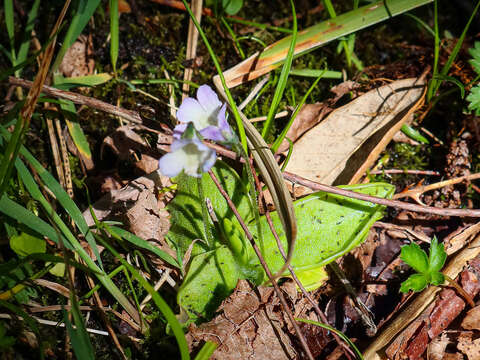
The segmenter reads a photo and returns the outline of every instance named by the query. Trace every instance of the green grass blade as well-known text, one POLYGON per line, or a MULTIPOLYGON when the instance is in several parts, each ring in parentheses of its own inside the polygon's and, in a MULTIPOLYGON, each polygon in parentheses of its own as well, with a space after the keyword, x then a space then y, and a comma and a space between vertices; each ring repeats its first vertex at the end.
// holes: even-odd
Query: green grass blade
POLYGON ((404 124, 401 128, 401 131, 407 136, 412 139, 425 144, 429 144, 429 141, 424 136, 420 134, 420 132, 409 125, 408 124, 404 124))
MULTIPOLYGON (((75 104, 68 100, 63 100, 60 105, 61 110, 62 108, 62 113, 65 117, 65 121, 70 134, 75 145, 81 155, 83 160, 88 163, 93 164, 93 160, 91 151, 89 145, 88 141, 78 121, 78 116, 76 110, 75 104)), ((57 76, 54 76, 54 81, 56 85, 57 76)))
MULTIPOLYGON (((17 58, 17 63, 24 62, 27 58, 31 40, 32 36, 31 33, 33 29, 35 20, 38 14, 38 9, 40 4, 40 0, 35 0, 30 11, 29 11, 27 19, 27 23, 24 32, 22 42, 20 45, 17 58)), ((20 73, 16 76, 18 77, 20 73)))
POLYGON ((289 146, 288 150, 287 155, 282 165, 281 170, 283 172, 288 164, 291 158, 293 151, 293 142, 288 138, 285 139, 289 142, 289 146))
POLYGON ((65 78, 62 76, 54 76, 54 87, 64 90, 69 90, 73 88, 81 86, 82 87, 91 87, 103 84, 111 80, 112 76, 107 73, 101 73, 99 74, 89 75, 70 78, 65 78))
POLYGON ((283 66, 281 72, 274 94, 271 105, 270 105, 266 120, 261 134, 263 138, 266 138, 270 131, 273 124, 273 121, 284 92, 291 67, 294 53, 297 36, 297 21, 294 3, 293 4, 293 0, 290 0, 293 23, 292 26, 292 32, 290 44, 286 58, 283 66))
POLYGON ((274 143, 271 148, 274 154, 276 152, 282 143, 286 136, 288 131, 292 125, 295 119, 302 107, 305 103, 308 97, 322 77, 324 76, 321 73, 310 87, 302 98, 300 102, 296 107, 294 112, 291 117, 289 121, 283 130, 274 143))
MULTIPOLYGON (((406 13, 405 16, 409 17, 419 24, 422 27, 431 35, 435 38, 436 34, 435 32, 428 24, 418 17, 410 13, 406 13)), ((436 26, 436 27, 438 31, 438 23, 436 26)))
POLYGON ((113 71, 116 75, 116 68, 118 56, 119 46, 119 17, 118 4, 118 0, 109 0, 110 22, 110 54, 113 71))
MULTIPOLYGON (((343 49, 345 54, 347 66, 350 69, 352 60, 351 55, 353 51, 350 51, 349 45, 348 45, 347 41, 348 40, 342 39, 339 44, 343 49)), ((330 0, 324 0, 323 2, 326 8, 329 15, 332 19, 336 18, 336 13, 334 9, 333 5, 330 0)))
POLYGON ((180 350, 182 360, 190 359, 188 347, 183 330, 175 315, 163 298, 159 294, 139 273, 136 269, 125 260, 110 244, 99 237, 98 239, 122 264, 151 296, 153 300, 166 319, 174 334, 180 350))
POLYGON ((218 346, 219 345, 211 341, 207 341, 202 347, 201 349, 196 356, 194 360, 208 360, 211 356, 218 346))
MULTIPOLYGON (((84 132, 81 126, 77 120, 70 120, 66 119, 66 124, 73 141, 77 149, 86 161, 93 163, 92 153, 91 152, 88 141, 84 132)), ((67 104, 60 105, 64 109, 75 109, 75 116, 76 114, 76 109, 74 103, 67 104)))
MULTIPOLYGON (((30 229, 47 238, 57 243, 59 243, 58 234, 53 227, 25 208, 12 200, 8 198, 5 193, 0 200, 0 212, 1 212, 22 224, 26 226, 30 229)), ((73 251, 73 247, 68 243, 64 237, 61 238, 67 248, 73 251)))
MULTIPOLYGON (((404 0, 388 1, 380 0, 340 15, 333 19, 325 21, 303 30, 298 34, 294 55, 297 56, 304 54, 329 42, 360 30, 380 22, 418 7, 432 2, 434 0, 404 0)), ((269 46, 263 51, 252 56, 228 70, 224 74, 226 82, 230 88, 254 79, 269 72, 280 65, 285 61, 291 41, 291 35, 280 40, 269 46)))
POLYGON ((78 4, 76 11, 71 21, 61 47, 58 53, 54 63, 52 67, 52 71, 55 72, 58 68, 65 54, 70 47, 76 40, 83 30, 94 13, 96 9, 100 3, 100 0, 78 0, 77 4, 78 4))
POLYGON ((231 37, 238 51, 240 56, 242 59, 243 61, 245 58, 245 54, 243 50, 235 33, 231 27, 225 19, 225 17, 221 17, 222 24, 224 25, 231 37))
POLYGON ((4 6, 5 22, 7 30, 7 34, 9 39, 10 49, 10 56, 12 61, 12 65, 16 65, 15 39, 14 26, 14 17, 13 4, 13 0, 4 0, 4 6))
POLYGON ((87 253, 76 237, 72 233, 60 217, 54 210, 50 203, 47 201, 34 181, 32 176, 24 164, 17 158, 15 165, 20 176, 32 198, 40 204, 46 214, 55 225, 59 232, 63 234, 66 240, 65 247, 69 244, 73 247, 75 252, 79 255, 86 264, 95 274, 98 279, 112 295, 124 308, 135 321, 139 324, 140 320, 138 313, 135 308, 104 271, 100 269, 87 253))
MULTIPOLYGON (((46 170, 26 148, 22 146, 19 152, 35 170, 44 183, 52 192, 55 196, 57 200, 67 212, 70 216, 80 231, 85 237, 87 241, 92 248, 92 250, 99 261, 100 267, 103 269, 99 252, 92 234, 80 210, 75 203, 54 177, 46 170)), ((22 168, 22 178, 27 178, 32 175, 27 170, 22 168)), ((8 135, 3 132, 3 136, 8 135)))
MULTIPOLYGON (((439 75, 443 77, 447 76, 450 69, 460 50, 466 36, 468 30, 478 10, 480 5, 480 1, 478 1, 467 23, 464 28, 462 33, 458 40, 447 61, 441 70, 439 75)), ((434 78, 431 83, 432 92, 431 90, 429 101, 435 95, 440 87, 444 80, 440 79, 434 71, 434 78)), ((437 37, 435 38, 436 42, 435 46, 437 47, 437 37)))
POLYGON ((176 260, 176 259, 167 253, 152 245, 147 241, 121 228, 114 226, 109 226, 110 231, 120 237, 136 246, 147 250, 152 252, 160 258, 171 265, 180 268, 180 266, 176 260))
POLYGON ((356 356, 358 360, 363 360, 363 357, 361 353, 352 341, 342 332, 326 324, 321 323, 316 321, 306 319, 296 318, 297 321, 309 324, 312 324, 326 329, 333 332, 337 335, 349 345, 354 351, 356 356))
POLYGON ((309 69, 291 69, 290 71, 290 75, 293 76, 314 77, 316 78, 320 76, 325 79, 340 79, 344 78, 342 72, 338 71, 327 70, 309 69))
POLYGON ((293 30, 286 28, 268 25, 242 19, 234 17, 226 17, 227 21, 232 22, 233 22, 245 25, 255 27, 262 30, 267 30, 276 31, 284 33, 291 34, 293 30))
POLYGON ((63 309, 64 321, 65 325, 68 333, 70 337, 73 349, 77 359, 94 360, 95 358, 94 351, 81 314, 78 303, 75 296, 70 296, 72 303, 71 310, 76 328, 74 329, 66 311, 63 309))

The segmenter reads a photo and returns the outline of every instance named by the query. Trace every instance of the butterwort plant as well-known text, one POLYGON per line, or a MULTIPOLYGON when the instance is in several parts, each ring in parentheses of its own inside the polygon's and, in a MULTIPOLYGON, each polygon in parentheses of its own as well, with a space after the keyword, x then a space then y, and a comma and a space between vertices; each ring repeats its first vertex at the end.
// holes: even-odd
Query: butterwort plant
POLYGON ((228 145, 238 141, 235 134, 232 131, 227 121, 226 114, 226 104, 222 104, 217 95, 208 85, 201 85, 197 91, 197 99, 188 97, 183 101, 176 114, 177 119, 181 122, 174 128, 174 140, 171 146, 171 152, 163 156, 159 161, 159 171, 164 175, 171 177, 175 177, 183 170, 187 175, 199 178, 203 172, 206 172, 212 168, 216 160, 216 155, 215 151, 204 144, 201 140, 206 139, 211 140, 228 145))

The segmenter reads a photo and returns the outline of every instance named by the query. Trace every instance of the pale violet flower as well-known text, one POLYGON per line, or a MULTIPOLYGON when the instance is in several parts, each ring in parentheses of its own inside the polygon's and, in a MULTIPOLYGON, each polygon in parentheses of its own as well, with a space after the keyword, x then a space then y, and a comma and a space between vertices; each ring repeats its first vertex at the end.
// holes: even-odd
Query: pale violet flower
POLYGON ((216 93, 207 85, 201 85, 197 91, 197 99, 188 97, 183 101, 176 114, 177 118, 181 123, 174 128, 174 138, 179 139, 185 130, 189 121, 193 124, 196 130, 201 134, 203 138, 221 142, 227 142, 231 141, 233 134, 226 119, 226 104, 221 103, 216 93))
POLYGON ((195 177, 201 177, 202 173, 208 171, 214 164, 216 160, 216 155, 215 151, 211 149, 201 142, 198 138, 195 137, 190 139, 175 139, 171 145, 171 152, 164 155, 159 161, 159 170, 161 174, 170 177, 175 177, 183 170, 187 175, 195 177))

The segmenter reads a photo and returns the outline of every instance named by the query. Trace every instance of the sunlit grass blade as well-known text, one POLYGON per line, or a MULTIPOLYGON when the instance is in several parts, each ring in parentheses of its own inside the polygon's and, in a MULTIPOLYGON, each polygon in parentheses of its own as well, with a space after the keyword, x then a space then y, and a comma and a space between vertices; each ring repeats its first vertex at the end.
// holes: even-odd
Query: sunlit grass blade
POLYGON ((338 71, 327 70, 311 69, 291 69, 290 72, 290 76, 294 76, 313 77, 316 78, 320 76, 325 79, 342 79, 343 75, 342 72, 338 71))
POLYGON ((118 56, 119 44, 119 17, 118 4, 118 0, 109 0, 110 24, 110 54, 113 71, 116 75, 116 68, 118 56))
MULTIPOLYGON (((434 0, 399 0, 386 2, 381 0, 340 15, 333 19, 328 20, 303 30, 298 34, 294 56, 304 54, 329 42, 385 20, 418 7, 432 2, 434 0)), ((252 56, 228 70, 224 74, 226 82, 230 88, 254 79, 269 72, 280 65, 285 61, 292 38, 288 36, 280 40, 269 46, 263 51, 252 56)))
POLYGON ((414 140, 425 144, 429 144, 429 141, 415 129, 409 125, 407 124, 403 124, 401 130, 402 132, 409 137, 414 140))
POLYGON ((264 139, 268 135, 271 128, 273 124, 273 120, 276 113, 284 92, 293 60, 293 56, 297 37, 297 20, 296 16, 295 7, 292 0, 290 2, 291 6, 292 16, 293 21, 292 28, 292 33, 289 47, 284 64, 281 71, 280 75, 267 116, 264 126, 261 133, 264 139))
POLYGON ((274 153, 276 153, 276 152, 282 143, 288 131, 292 125, 295 119, 302 107, 305 103, 308 97, 322 77, 324 76, 321 73, 310 87, 302 98, 300 102, 296 107, 294 112, 290 118, 289 122, 287 124, 284 128, 280 135, 279 135, 274 143, 271 148, 274 153))
POLYGON ((100 267, 103 271, 103 267, 98 249, 93 236, 79 208, 58 182, 36 159, 26 148, 22 147, 20 151, 22 155, 30 164, 35 170, 44 183, 52 192, 55 196, 57 200, 71 217, 73 221, 88 242, 99 262, 100 267))
POLYGON ((76 77, 66 78, 59 76, 55 76, 55 87, 64 90, 69 90, 75 87, 91 87, 103 84, 107 82, 112 79, 111 75, 107 73, 101 73, 97 74, 76 77))
POLYGON ((218 346, 219 345, 211 341, 207 341, 196 355, 194 360, 208 360, 211 356, 218 346))

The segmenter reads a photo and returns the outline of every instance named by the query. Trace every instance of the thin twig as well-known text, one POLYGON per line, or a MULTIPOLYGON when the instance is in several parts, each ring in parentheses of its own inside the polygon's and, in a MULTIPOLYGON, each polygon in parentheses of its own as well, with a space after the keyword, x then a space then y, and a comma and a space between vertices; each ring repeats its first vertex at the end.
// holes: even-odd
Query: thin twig
POLYGON ((387 174, 411 174, 416 175, 437 176, 441 176, 440 172, 431 170, 412 170, 392 169, 387 169, 383 170, 378 170, 370 171, 369 174, 373 175, 382 174, 380 175, 387 174))
POLYGON ((250 231, 238 212, 234 204, 227 193, 223 188, 213 172, 209 169, 209 175, 226 201, 229 207, 232 211, 239 222, 247 238, 250 242, 266 274, 273 286, 284 310, 287 314, 291 322, 294 327, 301 344, 309 359, 314 360, 305 338, 298 325, 281 291, 265 261, 250 231))
POLYGON ((437 189, 447 186, 456 184, 465 181, 469 181, 474 180, 480 178, 480 173, 471 174, 455 178, 449 179, 439 182, 423 186, 417 187, 407 191, 396 194, 394 197, 396 199, 407 197, 411 197, 418 202, 420 202, 419 196, 425 192, 437 189))
MULTIPOLYGON (((76 104, 83 105, 115 115, 137 124, 142 124, 143 122, 141 117, 137 112, 124 109, 93 98, 81 95, 73 92, 57 89, 49 86, 43 85, 41 92, 51 96, 69 100, 76 104)), ((13 77, 9 77, 9 84, 20 86, 25 88, 29 88, 32 86, 32 82, 30 81, 13 77)))
POLYGON ((288 172, 283 173, 284 178, 294 183, 305 186, 313 190, 322 191, 360 200, 368 201, 374 203, 399 209, 407 210, 415 212, 432 214, 436 215, 445 216, 474 217, 480 217, 480 210, 476 209, 460 209, 440 208, 413 204, 395 200, 391 200, 358 193, 336 187, 318 183, 288 172))

